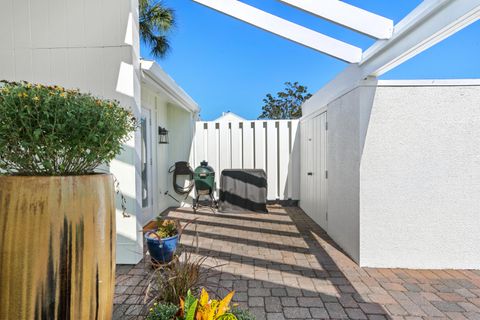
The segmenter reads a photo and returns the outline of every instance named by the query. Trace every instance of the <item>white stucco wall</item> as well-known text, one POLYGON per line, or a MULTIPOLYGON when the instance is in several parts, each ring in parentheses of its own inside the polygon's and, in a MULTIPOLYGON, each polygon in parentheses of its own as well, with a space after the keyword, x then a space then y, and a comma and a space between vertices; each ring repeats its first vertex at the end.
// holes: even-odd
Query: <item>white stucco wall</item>
POLYGON ((432 85, 412 86, 406 83, 401 86, 385 83, 377 88, 360 169, 360 262, 361 266, 382 267, 429 268, 480 268, 480 86, 432 85))
POLYGON ((327 105, 318 108, 316 114, 327 111, 328 127, 327 165, 328 169, 328 221, 327 232, 360 266, 400 268, 480 268, 480 142, 480 81, 470 80, 438 81, 383 81, 367 80, 358 87, 327 105))
MULTIPOLYGON (((0 78, 10 80, 22 80, 47 84, 55 84, 70 88, 77 88, 101 97, 118 100, 138 117, 140 113, 140 85, 138 23, 138 0, 67 0, 34 1, 30 0, 2 0, 0 4, 0 78)), ((111 163, 111 171, 119 180, 121 189, 127 199, 127 210, 130 217, 126 218, 117 209, 117 263, 137 263, 142 256, 142 239, 137 215, 140 211, 140 192, 141 188, 139 155, 136 148, 140 141, 138 131, 125 146, 125 151, 111 163)))
POLYGON ((359 170, 365 135, 368 124, 368 115, 372 106, 373 96, 372 90, 358 88, 327 105, 328 137, 327 159, 328 177, 328 233, 355 261, 359 262, 359 193, 360 187, 359 170))

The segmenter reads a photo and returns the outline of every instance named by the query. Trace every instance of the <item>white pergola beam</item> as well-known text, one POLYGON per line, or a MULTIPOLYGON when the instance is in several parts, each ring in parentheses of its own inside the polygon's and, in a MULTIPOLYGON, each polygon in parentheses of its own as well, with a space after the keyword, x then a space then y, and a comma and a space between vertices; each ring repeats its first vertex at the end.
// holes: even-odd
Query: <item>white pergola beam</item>
POLYGON ((480 0, 425 0, 405 18, 396 25, 392 38, 388 41, 379 41, 366 51, 363 56, 361 63, 363 75, 378 77, 417 55, 461 30, 467 26, 480 19, 480 0))
POLYGON ((360 62, 362 55, 362 49, 325 35, 266 12, 236 0, 192 0, 198 3, 250 24, 254 26, 305 46, 334 57, 350 63, 356 63, 360 62))
MULTIPOLYGON (((480 0, 426 0, 396 25, 392 38, 388 40, 380 40, 364 53, 362 60, 359 64, 353 64, 349 66, 334 79, 316 93, 303 106, 304 116, 326 105, 355 88, 363 79, 378 77, 429 48, 471 24, 480 19, 480 0)), ((448 63, 448 61, 438 62, 438 67, 442 68, 442 63, 448 63)))
POLYGON ((338 0, 278 0, 284 3, 305 11, 314 15, 367 35, 377 39, 388 39, 392 36, 393 28, 393 21, 389 19, 338 0))

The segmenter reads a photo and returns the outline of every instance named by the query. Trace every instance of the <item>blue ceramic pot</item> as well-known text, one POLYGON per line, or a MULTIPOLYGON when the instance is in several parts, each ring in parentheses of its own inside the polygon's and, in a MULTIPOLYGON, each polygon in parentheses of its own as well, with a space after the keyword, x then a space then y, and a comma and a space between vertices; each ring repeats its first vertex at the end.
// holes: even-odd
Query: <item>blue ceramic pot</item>
POLYGON ((147 244, 148 250, 153 260, 159 263, 166 263, 170 262, 173 258, 174 253, 177 247, 179 235, 178 234, 172 237, 162 239, 149 237, 150 234, 155 233, 155 231, 149 231, 145 233, 145 237, 147 244))

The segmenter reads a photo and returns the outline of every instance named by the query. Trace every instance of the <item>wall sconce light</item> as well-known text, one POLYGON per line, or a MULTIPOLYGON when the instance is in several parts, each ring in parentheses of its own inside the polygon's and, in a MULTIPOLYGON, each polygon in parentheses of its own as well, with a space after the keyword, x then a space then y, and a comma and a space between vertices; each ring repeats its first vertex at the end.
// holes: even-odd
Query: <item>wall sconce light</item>
POLYGON ((169 142, 168 134, 168 130, 165 128, 160 127, 158 128, 159 140, 159 144, 168 144, 169 142))

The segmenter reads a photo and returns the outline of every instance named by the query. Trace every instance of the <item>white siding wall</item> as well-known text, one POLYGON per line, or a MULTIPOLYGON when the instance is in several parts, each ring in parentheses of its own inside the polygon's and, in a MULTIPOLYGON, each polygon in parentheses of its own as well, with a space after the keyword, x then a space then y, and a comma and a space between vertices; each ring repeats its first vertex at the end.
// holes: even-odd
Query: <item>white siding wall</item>
POLYGON ((203 159, 209 162, 219 176, 224 169, 264 169, 268 177, 268 200, 299 200, 299 180, 300 153, 291 151, 299 149, 299 135, 297 134, 298 120, 282 120, 278 121, 268 120, 269 121, 197 122, 193 149, 190 162, 193 167, 198 166, 203 159))
POLYGON ((152 118, 152 151, 154 167, 153 195, 153 211, 150 216, 146 216, 141 220, 144 225, 156 217, 163 211, 169 207, 175 207, 180 204, 164 193, 168 192, 179 200, 183 200, 184 196, 178 195, 173 191, 173 175, 168 172, 170 167, 177 161, 189 161, 193 138, 194 130, 193 113, 186 110, 170 101, 166 93, 152 90, 146 84, 142 88, 142 107, 151 110, 152 118), (160 126, 169 130, 170 144, 158 144, 158 127, 160 126))
MULTIPOLYGON (((138 5, 137 0, 1 0, 0 5, 0 78, 10 80, 23 80, 40 83, 61 85, 68 88, 78 88, 84 92, 89 92, 102 97, 119 100, 124 106, 129 108, 138 116, 140 112, 140 87, 138 29, 137 23, 138 5)), ((127 206, 130 218, 124 218, 117 209, 117 263, 137 263, 142 255, 142 241, 136 216, 140 212, 140 183, 139 158, 135 146, 139 145, 140 137, 137 132, 126 145, 124 153, 111 163, 111 170, 119 179, 122 191, 128 199, 127 206)))

